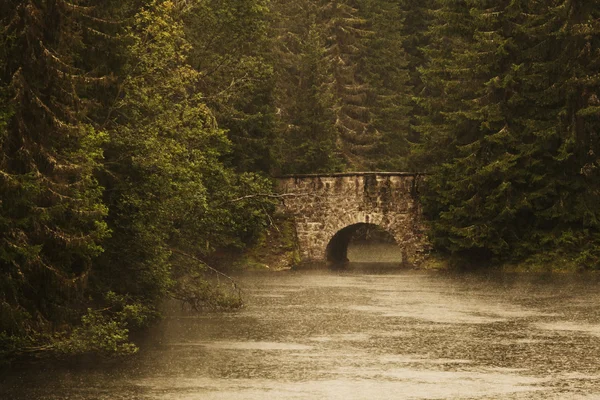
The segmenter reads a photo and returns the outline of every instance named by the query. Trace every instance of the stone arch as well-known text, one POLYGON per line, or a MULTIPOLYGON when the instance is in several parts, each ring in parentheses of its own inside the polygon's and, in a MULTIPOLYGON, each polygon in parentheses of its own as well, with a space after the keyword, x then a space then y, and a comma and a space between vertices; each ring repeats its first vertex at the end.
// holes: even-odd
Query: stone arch
POLYGON ((408 263, 418 264, 427 248, 428 244, 422 233, 421 212, 418 200, 418 191, 421 174, 397 172, 350 172, 348 173, 313 175, 296 175, 279 178, 279 189, 283 196, 282 209, 294 218, 299 254, 301 263, 321 262, 325 261, 327 247, 334 236, 347 227, 356 224, 372 224, 380 227, 391 234, 402 250, 404 260, 408 263))
POLYGON ((349 225, 339 230, 329 238, 325 251, 325 258, 329 264, 343 264, 349 261, 348 258, 348 247, 353 236, 361 227, 371 226, 379 228, 386 232, 393 239, 394 243, 398 244, 397 240, 393 234, 393 233, 379 225, 371 223, 361 222, 349 225))

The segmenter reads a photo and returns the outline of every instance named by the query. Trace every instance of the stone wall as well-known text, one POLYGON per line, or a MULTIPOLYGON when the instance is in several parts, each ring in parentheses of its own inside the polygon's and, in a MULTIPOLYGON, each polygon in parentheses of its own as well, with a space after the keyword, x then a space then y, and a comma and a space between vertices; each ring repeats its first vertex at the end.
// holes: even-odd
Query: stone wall
POLYGON ((423 230, 420 204, 418 200, 419 186, 423 180, 423 174, 399 173, 351 173, 320 175, 302 175, 279 178, 279 192, 285 194, 282 207, 294 216, 301 255, 303 262, 324 261, 327 245, 336 233, 349 226, 361 223, 378 225, 392 234, 406 256, 406 262, 419 263, 427 245, 423 230))

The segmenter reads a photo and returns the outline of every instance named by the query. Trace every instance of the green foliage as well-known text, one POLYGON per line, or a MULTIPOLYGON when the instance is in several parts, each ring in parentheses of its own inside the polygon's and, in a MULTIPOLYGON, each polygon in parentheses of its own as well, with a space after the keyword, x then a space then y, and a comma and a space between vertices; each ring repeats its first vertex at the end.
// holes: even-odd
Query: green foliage
POLYGON ((86 354, 90 353, 98 355, 109 356, 120 356, 133 354, 137 352, 138 348, 133 344, 129 342, 129 331, 126 323, 120 315, 115 318, 108 317, 100 312, 88 309, 86 314, 82 317, 81 324, 67 338, 57 340, 53 348, 60 354, 69 356, 86 354))
POLYGON ((237 309, 243 306, 243 302, 241 294, 238 288, 234 286, 229 282, 225 284, 206 279, 206 270, 180 276, 173 291, 173 297, 191 308, 195 311, 210 310, 232 310, 237 309))
POLYGON ((263 233, 259 241, 254 245, 244 252, 244 257, 236 260, 235 265, 239 269, 274 270, 283 270, 300 264, 300 259, 294 218, 292 216, 276 213, 273 217, 271 225, 263 233))
POLYGON ((109 208, 108 221, 113 233, 99 262, 102 266, 99 272, 101 280, 119 293, 130 293, 154 301, 165 295, 171 283, 169 272, 170 238, 179 219, 186 220, 190 211, 206 209, 206 189, 202 182, 204 170, 209 168, 228 143, 222 132, 217 129, 211 114, 192 89, 198 78, 198 73, 186 64, 186 56, 190 48, 183 33, 182 25, 173 18, 173 4, 166 2, 155 2, 135 16, 133 26, 128 29, 123 40, 127 43, 127 62, 123 68, 120 98, 114 106, 117 111, 109 125, 111 138, 106 147, 106 172, 103 180, 107 189, 105 198, 109 208), (137 278, 133 283, 129 277, 137 270, 137 278))
POLYGON ((138 352, 138 347, 129 340, 130 329, 138 329, 148 326, 149 322, 157 318, 157 313, 152 306, 135 300, 129 295, 119 295, 113 292, 108 292, 104 297, 105 308, 100 310, 88 308, 86 313, 81 317, 81 323, 71 331, 58 333, 50 342, 48 349, 60 355, 70 356, 90 354, 108 357, 114 357, 130 355, 138 352))
POLYGON ((0 301, 5 312, 0 323, 0 330, 9 336, 47 328, 52 323, 67 321, 73 313, 73 304, 79 300, 92 267, 92 261, 102 250, 101 243, 108 233, 104 217, 107 211, 101 200, 101 189, 93 174, 102 161, 102 144, 106 139, 106 133, 91 124, 87 117, 94 104, 85 94, 92 88, 102 84, 107 80, 90 72, 84 63, 79 62, 93 45, 84 34, 93 24, 89 9, 76 10, 61 2, 5 1, 0 6, 0 24, 2 28, 0 76, 0 264, 3 272, 0 278, 0 301), (13 322, 16 315, 31 317, 13 322))
POLYGON ((190 42, 198 44, 191 49, 189 62, 199 73, 199 87, 202 92, 204 100, 213 113, 220 127, 225 130, 232 145, 231 151, 225 160, 240 172, 271 172, 278 166, 274 150, 273 142, 277 140, 275 128, 275 109, 273 97, 274 87, 274 70, 268 56, 269 37, 269 0, 240 0, 225 2, 218 0, 200 0, 193 3, 184 15, 184 28, 190 42))
POLYGON ((411 103, 412 91, 410 71, 410 59, 404 44, 407 39, 405 23, 406 5, 396 1, 362 0, 361 5, 362 14, 369 22, 369 26, 372 33, 365 40, 365 57, 361 68, 366 79, 372 88, 369 96, 368 103, 371 109, 373 126, 381 135, 381 139, 377 143, 375 152, 377 156, 372 164, 378 169, 392 171, 402 171, 406 170, 408 154, 410 150, 409 140, 411 119, 413 108, 411 103))
POLYGON ((265 224, 265 207, 271 207, 263 201, 231 202, 235 198, 257 192, 270 192, 270 183, 252 174, 236 175, 219 160, 229 151, 230 142, 196 89, 203 76, 186 62, 192 48, 185 37, 183 24, 177 18, 178 13, 171 2, 155 2, 136 15, 133 26, 126 32, 128 62, 123 68, 123 80, 120 88, 121 98, 114 106, 116 113, 110 126, 111 140, 106 148, 106 197, 110 212, 108 218, 113 233, 99 262, 102 266, 98 274, 98 284, 115 291, 141 297, 148 302, 159 301, 173 286, 171 255, 173 248, 183 248, 197 254, 206 254, 221 246, 242 246, 253 239, 265 224))
POLYGON ((333 0, 320 3, 317 12, 319 22, 325 42, 325 59, 331 66, 331 90, 334 97, 334 105, 335 125, 338 135, 337 145, 347 165, 354 170, 363 170, 368 167, 368 158, 373 155, 381 136, 380 132, 373 126, 373 111, 369 100, 373 93, 362 67, 362 58, 367 55, 367 39, 375 33, 369 28, 369 23, 361 13, 359 1, 350 0, 333 0))
POLYGON ((5 331, 0 331, 0 368, 8 366, 15 356, 20 354, 25 349, 31 347, 34 343, 31 337, 20 334, 10 334, 5 331))
MULTIPOLYGON (((32 2, 28 8, 16 2, 2 2, 2 22, 12 21, 0 44, 2 82, 0 86, 0 231, 0 260, 4 274, 0 279, 0 327, 3 348, 10 353, 37 352, 128 354, 137 350, 128 340, 129 330, 142 327, 157 316, 157 305, 173 292, 179 271, 173 271, 174 251, 183 249, 199 256, 221 247, 244 247, 258 237, 274 204, 263 195, 271 193, 271 181, 250 173, 236 174, 224 161, 233 146, 201 93, 205 76, 187 62, 193 50, 184 33, 182 4, 158 0, 124 5, 111 1, 100 6, 63 9, 63 2, 32 2), (48 42, 24 39, 48 30, 48 42), (122 19, 127 24, 111 21, 110 15, 122 19), (53 26, 38 26, 55 18, 53 26), (105 71, 110 77, 95 76, 98 71, 105 71)), ((197 287, 197 292, 220 303, 236 303, 224 297, 210 282, 197 287)))
POLYGON ((432 174, 428 181, 429 191, 424 200, 426 212, 431 219, 431 238, 439 249, 471 258, 506 260, 521 260, 541 253, 558 254, 581 263, 582 267, 595 267, 599 209, 593 200, 599 192, 595 180, 597 157, 597 115, 594 102, 598 87, 595 80, 598 44, 592 33, 598 17, 594 8, 561 1, 526 2, 518 1, 491 2, 487 1, 439 2, 430 31, 430 42, 425 51, 429 58, 428 65, 421 70, 426 92, 417 100, 428 113, 421 118, 417 127, 421 135, 420 149, 416 154, 421 165, 428 165, 432 174))
POLYGON ((338 146, 338 134, 335 125, 335 102, 334 97, 328 85, 331 78, 331 68, 325 57, 324 39, 313 21, 306 29, 305 36, 300 43, 295 44, 300 47, 298 54, 292 54, 294 62, 285 73, 286 80, 294 81, 294 86, 288 86, 282 94, 286 99, 286 115, 288 119, 284 134, 282 153, 286 161, 282 168, 283 173, 309 173, 338 171, 342 169, 342 159, 338 146))
POLYGON ((273 6, 275 16, 273 54, 277 81, 275 101, 278 109, 281 153, 283 161, 281 171, 287 173, 332 172, 345 169, 362 170, 374 168, 401 168, 409 148, 407 141, 409 126, 411 88, 409 84, 408 63, 403 46, 404 41, 402 16, 404 12, 396 2, 378 2, 367 0, 322 1, 310 0, 295 1, 279 0, 273 6))

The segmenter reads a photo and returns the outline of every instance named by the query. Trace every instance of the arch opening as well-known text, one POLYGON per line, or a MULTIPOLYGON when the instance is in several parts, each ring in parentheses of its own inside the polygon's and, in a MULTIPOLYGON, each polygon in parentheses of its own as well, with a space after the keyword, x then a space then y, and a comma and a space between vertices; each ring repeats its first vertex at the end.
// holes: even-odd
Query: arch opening
POLYGON ((392 234, 375 224, 363 223, 358 223, 346 227, 337 232, 331 239, 326 248, 326 259, 328 263, 335 265, 343 265, 353 261, 364 262, 402 262, 403 257, 397 243, 392 234), (381 257, 387 255, 382 253, 390 253, 385 257, 381 257))

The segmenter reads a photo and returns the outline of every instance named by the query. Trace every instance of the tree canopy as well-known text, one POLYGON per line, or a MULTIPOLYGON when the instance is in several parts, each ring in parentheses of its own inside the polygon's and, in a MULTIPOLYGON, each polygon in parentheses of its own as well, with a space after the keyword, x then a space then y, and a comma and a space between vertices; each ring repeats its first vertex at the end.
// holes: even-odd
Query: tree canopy
POLYGON ((240 305, 206 277, 207 272, 222 274, 208 262, 216 252, 241 251, 259 241, 273 213, 273 177, 282 174, 377 170, 412 170, 429 174, 421 198, 433 246, 439 253, 478 263, 559 262, 596 270, 600 259, 600 99, 600 2, 563 0, 187 0, 137 0, 128 2, 89 0, 0 0, 0 355, 49 350, 62 353, 103 352, 107 354, 135 352, 128 340, 129 331, 145 325, 157 315, 158 306, 166 297, 193 297, 196 306, 226 307, 240 305))

